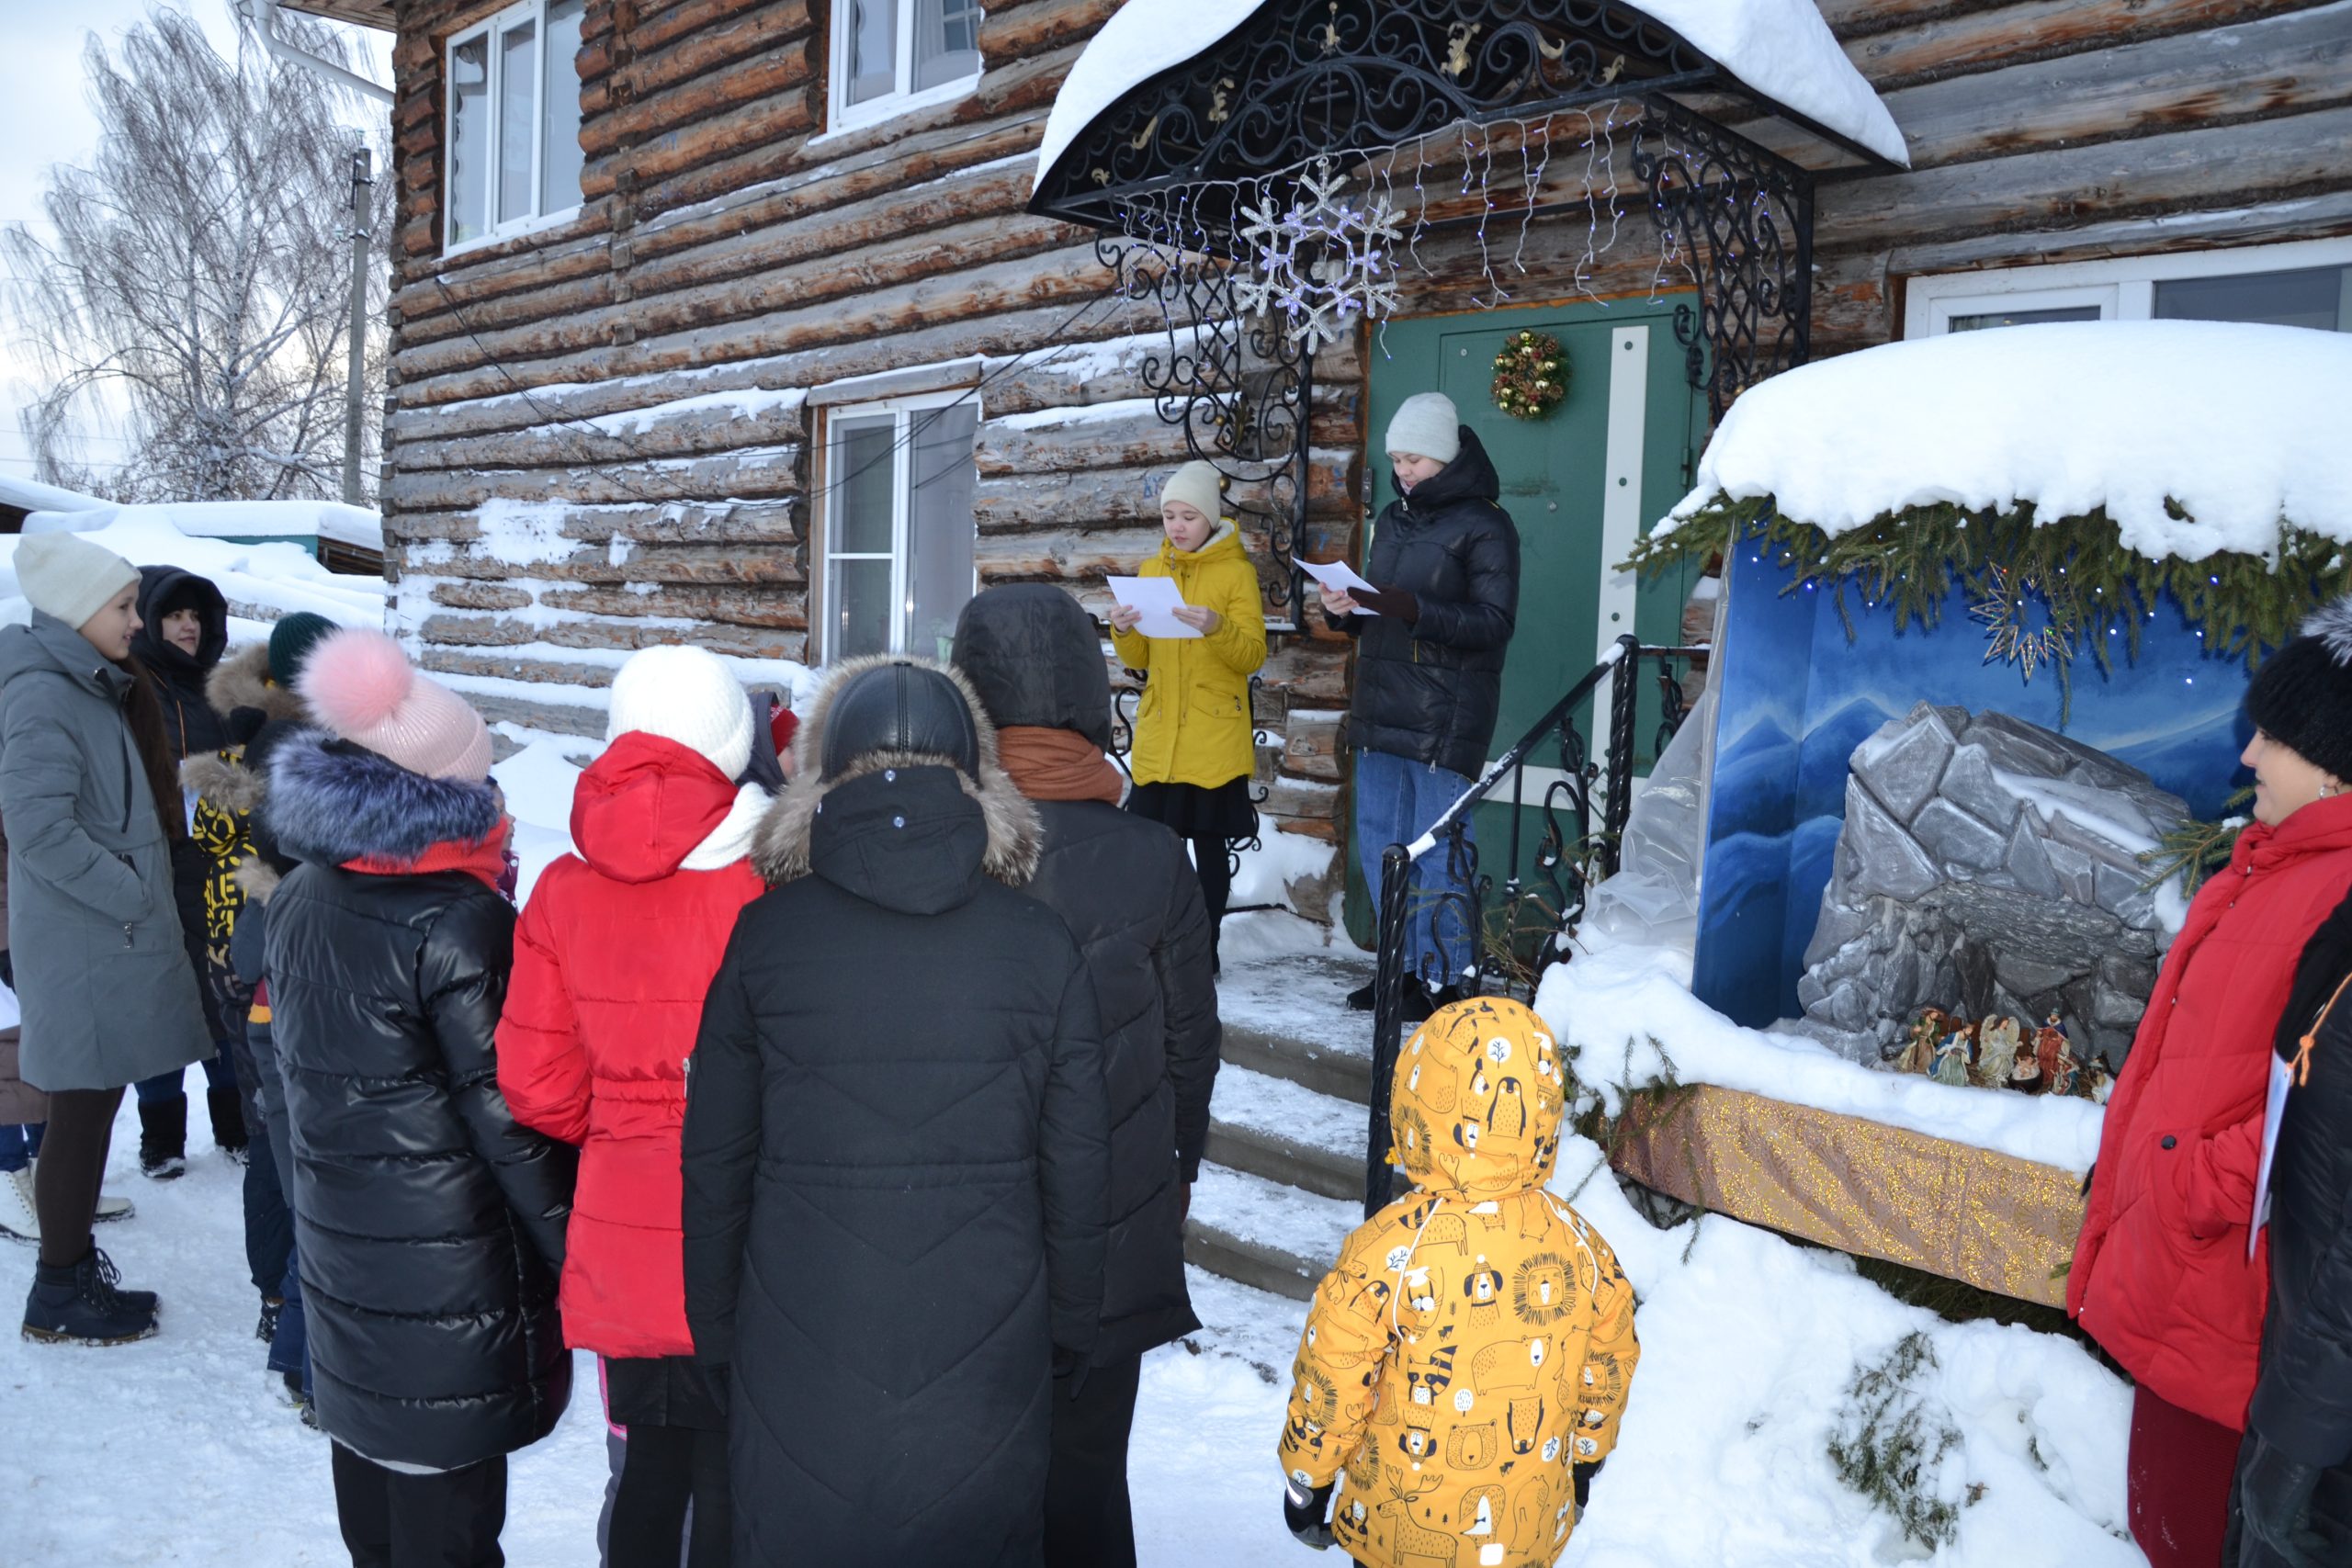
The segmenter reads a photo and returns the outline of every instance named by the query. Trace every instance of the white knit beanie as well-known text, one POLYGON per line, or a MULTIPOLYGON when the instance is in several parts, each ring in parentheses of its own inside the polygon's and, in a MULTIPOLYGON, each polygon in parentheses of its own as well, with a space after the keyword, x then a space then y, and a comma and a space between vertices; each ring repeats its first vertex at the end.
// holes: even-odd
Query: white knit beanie
POLYGON ((1217 470, 1209 462, 1194 459, 1178 468, 1161 488, 1159 504, 1164 507, 1170 502, 1180 502, 1192 507, 1215 525, 1224 515, 1224 504, 1217 470))
POLYGON ((1419 456, 1449 465, 1458 456, 1460 422, 1455 404, 1443 393, 1427 392, 1411 396, 1400 405, 1388 425, 1384 450, 1389 454, 1419 456))
POLYGON ((671 739, 704 757, 730 781, 741 775, 750 762, 753 739, 752 709, 746 691, 726 661, 702 648, 677 645, 650 647, 634 653, 618 670, 611 685, 607 740, 636 730, 671 739))
POLYGON ((296 686, 311 711, 331 731, 410 771, 428 777, 480 784, 487 779, 492 760, 492 746, 483 720, 461 696, 417 671, 394 638, 373 629, 346 626, 322 639, 308 656, 296 686))
POLYGON ((118 555, 73 533, 28 534, 19 540, 14 558, 19 587, 32 607, 78 629, 124 589, 141 581, 136 569, 118 555))

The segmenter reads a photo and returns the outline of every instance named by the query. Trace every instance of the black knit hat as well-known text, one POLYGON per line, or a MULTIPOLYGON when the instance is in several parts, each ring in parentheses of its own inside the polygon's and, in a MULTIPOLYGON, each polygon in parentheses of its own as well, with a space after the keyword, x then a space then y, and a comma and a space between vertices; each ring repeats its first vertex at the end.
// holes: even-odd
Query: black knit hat
POLYGON ((2340 781, 2352 782, 2352 597, 2325 604, 2304 621, 2300 635, 2264 662, 2253 678, 2245 699, 2247 715, 2264 732, 2340 781))

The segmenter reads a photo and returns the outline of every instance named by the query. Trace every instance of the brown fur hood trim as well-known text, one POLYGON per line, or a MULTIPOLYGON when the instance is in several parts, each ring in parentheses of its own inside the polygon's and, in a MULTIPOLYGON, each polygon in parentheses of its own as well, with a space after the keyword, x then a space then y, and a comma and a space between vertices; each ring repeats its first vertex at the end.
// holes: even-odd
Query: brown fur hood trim
POLYGON ((235 883, 254 903, 266 905, 282 880, 281 874, 267 863, 256 856, 250 856, 239 863, 232 874, 235 883))
POLYGON ((820 780, 817 770, 833 700, 848 681, 867 670, 901 662, 944 673, 953 682, 972 715, 979 743, 979 781, 957 773, 960 785, 981 807, 988 832, 983 871, 1005 886, 1021 886, 1035 874, 1042 853, 1043 827, 1035 807, 1023 797, 1000 763, 997 734, 970 682, 956 666, 910 656, 876 655, 846 660, 833 667, 799 726, 792 746, 796 773, 762 820, 753 841, 753 864, 771 884, 788 882, 808 874, 811 830, 819 804, 835 786, 884 769, 953 764, 944 756, 896 751, 870 752, 840 777, 820 780))
POLYGON ((273 684, 268 678, 268 649, 266 642, 248 645, 224 660, 215 667, 206 682, 206 696, 210 705, 224 718, 239 708, 259 708, 269 719, 310 722, 305 705, 292 689, 273 684))
POLYGON ((259 807, 266 794, 266 781, 238 761, 219 754, 194 754, 182 761, 179 777, 183 787, 193 791, 207 804, 226 811, 250 811, 259 807))

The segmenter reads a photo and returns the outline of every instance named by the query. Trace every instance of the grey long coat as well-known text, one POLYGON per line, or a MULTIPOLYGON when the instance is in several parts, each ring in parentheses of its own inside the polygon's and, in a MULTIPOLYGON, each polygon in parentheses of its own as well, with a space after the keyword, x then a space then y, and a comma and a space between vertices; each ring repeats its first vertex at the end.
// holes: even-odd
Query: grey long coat
POLYGON ((116 1088, 199 1061, 212 1051, 175 908, 168 845, 123 707, 132 680, 60 619, 36 612, 30 626, 0 628, 0 818, 7 826, 9 945, 24 1016, 20 1069, 24 1080, 45 1090, 116 1088))

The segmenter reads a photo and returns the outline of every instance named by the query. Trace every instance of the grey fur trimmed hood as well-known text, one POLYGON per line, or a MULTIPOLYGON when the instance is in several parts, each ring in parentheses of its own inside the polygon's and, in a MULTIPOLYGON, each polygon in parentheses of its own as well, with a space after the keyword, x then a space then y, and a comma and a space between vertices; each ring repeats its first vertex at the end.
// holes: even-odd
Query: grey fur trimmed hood
POLYGON ((205 694, 209 705, 225 719, 243 707, 260 710, 267 719, 310 723, 305 705, 292 689, 274 684, 268 678, 268 644, 261 641, 241 649, 216 665, 206 681, 205 694))
POLYGON ((836 778, 820 779, 817 770, 834 698, 849 681, 866 671, 900 662, 945 675, 969 708, 978 738, 980 762, 978 780, 956 770, 956 783, 980 807, 988 835, 982 870, 997 882, 1018 887, 1034 876, 1043 849, 1043 826, 1035 807, 1022 795, 1000 762, 996 731, 970 682, 956 667, 912 656, 874 655, 846 660, 833 667, 799 726, 793 743, 794 776, 762 819, 752 842, 754 868, 773 886, 809 874, 812 827, 824 796, 845 783, 889 769, 956 765, 949 757, 882 750, 865 754, 836 778))

